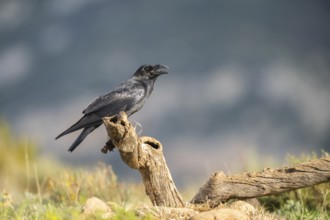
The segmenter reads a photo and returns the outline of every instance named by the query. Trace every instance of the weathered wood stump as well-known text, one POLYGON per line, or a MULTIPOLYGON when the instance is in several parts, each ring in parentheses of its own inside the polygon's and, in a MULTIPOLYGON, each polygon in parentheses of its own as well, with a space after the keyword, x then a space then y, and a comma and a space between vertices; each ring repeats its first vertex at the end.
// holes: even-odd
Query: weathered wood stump
POLYGON ((214 205, 224 202, 230 199, 241 199, 254 198, 267 195, 273 195, 288 191, 310 186, 330 181, 330 156, 319 159, 316 159, 311 161, 298 164, 294 166, 287 167, 276 169, 267 168, 260 172, 255 172, 232 175, 227 175, 222 172, 218 172, 211 175, 211 176, 204 186, 201 187, 199 191, 192 200, 191 203, 210 203, 214 205))
MULTIPOLYGON (((146 192, 153 204, 153 205, 171 207, 183 207, 183 200, 174 183, 163 155, 163 148, 161 143, 157 140, 151 137, 138 137, 134 128, 128 120, 127 115, 121 111, 119 115, 111 117, 105 117, 103 120, 106 129, 112 143, 118 150, 123 161, 130 167, 139 171, 142 176, 146 192)), ((102 149, 103 152, 108 150, 102 149)), ((108 142, 107 145, 111 145, 108 142)))
MULTIPOLYGON (((267 168, 260 172, 255 172, 232 175, 226 175, 222 172, 213 173, 210 178, 189 203, 193 204, 199 204, 203 203, 208 205, 215 206, 230 199, 243 199, 254 198, 267 195, 273 195, 296 189, 310 186, 330 181, 330 157, 328 156, 323 158, 310 161, 293 166, 276 169, 267 168)), ((136 133, 134 128, 128 120, 126 113, 122 112, 119 115, 111 117, 105 117, 103 121, 110 139, 102 150, 105 154, 110 149, 117 148, 123 161, 130 167, 137 170, 141 173, 145 187, 146 193, 149 197, 153 205, 168 207, 179 208, 184 206, 183 200, 174 183, 163 155, 163 148, 161 143, 157 140, 151 137, 139 137, 136 133)))

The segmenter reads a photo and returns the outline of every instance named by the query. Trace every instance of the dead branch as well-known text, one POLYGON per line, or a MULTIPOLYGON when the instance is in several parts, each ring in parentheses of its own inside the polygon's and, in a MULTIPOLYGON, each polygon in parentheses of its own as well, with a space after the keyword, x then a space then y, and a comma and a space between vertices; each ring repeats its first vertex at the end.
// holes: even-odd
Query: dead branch
POLYGON ((273 195, 288 191, 310 186, 330 181, 330 156, 319 159, 316 159, 311 161, 298 164, 294 166, 275 169, 267 168, 260 172, 255 172, 231 175, 227 175, 222 172, 218 172, 211 175, 210 179, 206 183, 192 199, 191 203, 206 203, 208 202, 215 205, 233 198, 240 199, 253 198, 268 195, 273 195))
MULTIPOLYGON (((326 157, 288 167, 273 169, 267 168, 260 172, 255 172, 231 175, 227 175, 222 172, 213 173, 210 178, 189 203, 198 204, 204 203, 212 206, 217 205, 230 199, 243 199, 254 198, 267 195, 273 195, 288 191, 310 186, 330 181, 330 157, 326 157)), ((102 150, 104 153, 117 147, 123 161, 130 167, 137 170, 141 173, 145 187, 146 192, 153 204, 157 206, 174 207, 183 207, 184 203, 180 194, 176 188, 163 155, 163 148, 161 143, 152 137, 138 137, 134 128, 128 120, 126 114, 122 112, 119 115, 111 117, 105 117, 103 121, 111 141, 108 141, 106 146, 102 150)))
MULTIPOLYGON (((127 165, 133 169, 137 169, 141 173, 145 187, 146 193, 152 201, 153 205, 171 207, 183 207, 183 201, 181 196, 176 188, 163 155, 163 148, 161 143, 156 139, 149 137, 138 137, 134 128, 128 120, 126 115, 123 111, 117 116, 109 117, 105 117, 103 121, 111 141, 114 146, 118 149, 122 159, 127 165)), ((103 151, 107 151, 107 147, 101 150, 103 151)), ((106 144, 111 148, 111 143, 106 144)))

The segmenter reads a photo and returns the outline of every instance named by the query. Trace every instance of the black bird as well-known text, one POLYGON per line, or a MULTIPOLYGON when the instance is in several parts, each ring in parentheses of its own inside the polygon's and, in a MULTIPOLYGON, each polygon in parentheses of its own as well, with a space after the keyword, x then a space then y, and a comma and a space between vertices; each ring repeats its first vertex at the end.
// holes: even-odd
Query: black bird
POLYGON ((68 150, 68 151, 72 152, 86 137, 90 133, 102 124, 102 118, 106 116, 112 116, 117 114, 121 111, 123 111, 129 116, 140 110, 143 106, 153 90, 154 84, 158 76, 168 73, 168 68, 167 66, 156 64, 158 65, 142 65, 133 75, 130 79, 122 83, 109 93, 97 98, 89 104, 83 112, 84 116, 77 122, 55 138, 57 139, 67 134, 75 131, 83 128, 83 130, 68 150))

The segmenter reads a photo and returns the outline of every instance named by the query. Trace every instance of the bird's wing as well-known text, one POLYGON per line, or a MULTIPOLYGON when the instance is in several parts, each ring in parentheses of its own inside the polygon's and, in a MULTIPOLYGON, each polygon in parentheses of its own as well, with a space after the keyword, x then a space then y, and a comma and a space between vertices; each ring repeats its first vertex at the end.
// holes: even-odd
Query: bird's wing
POLYGON ((85 114, 95 113, 100 116, 104 117, 103 116, 115 114, 120 111, 124 111, 129 108, 137 102, 144 96, 145 92, 145 88, 140 84, 127 81, 120 85, 113 91, 105 95, 101 96, 97 98, 89 104, 83 112, 85 114))

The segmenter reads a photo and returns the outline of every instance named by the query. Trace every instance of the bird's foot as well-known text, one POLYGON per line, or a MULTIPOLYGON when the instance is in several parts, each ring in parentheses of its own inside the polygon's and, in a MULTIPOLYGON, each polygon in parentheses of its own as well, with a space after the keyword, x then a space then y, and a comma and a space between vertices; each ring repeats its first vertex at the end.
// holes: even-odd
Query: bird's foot
POLYGON ((101 152, 105 154, 109 151, 113 151, 113 150, 115 147, 110 138, 106 143, 106 144, 101 150, 101 152))

